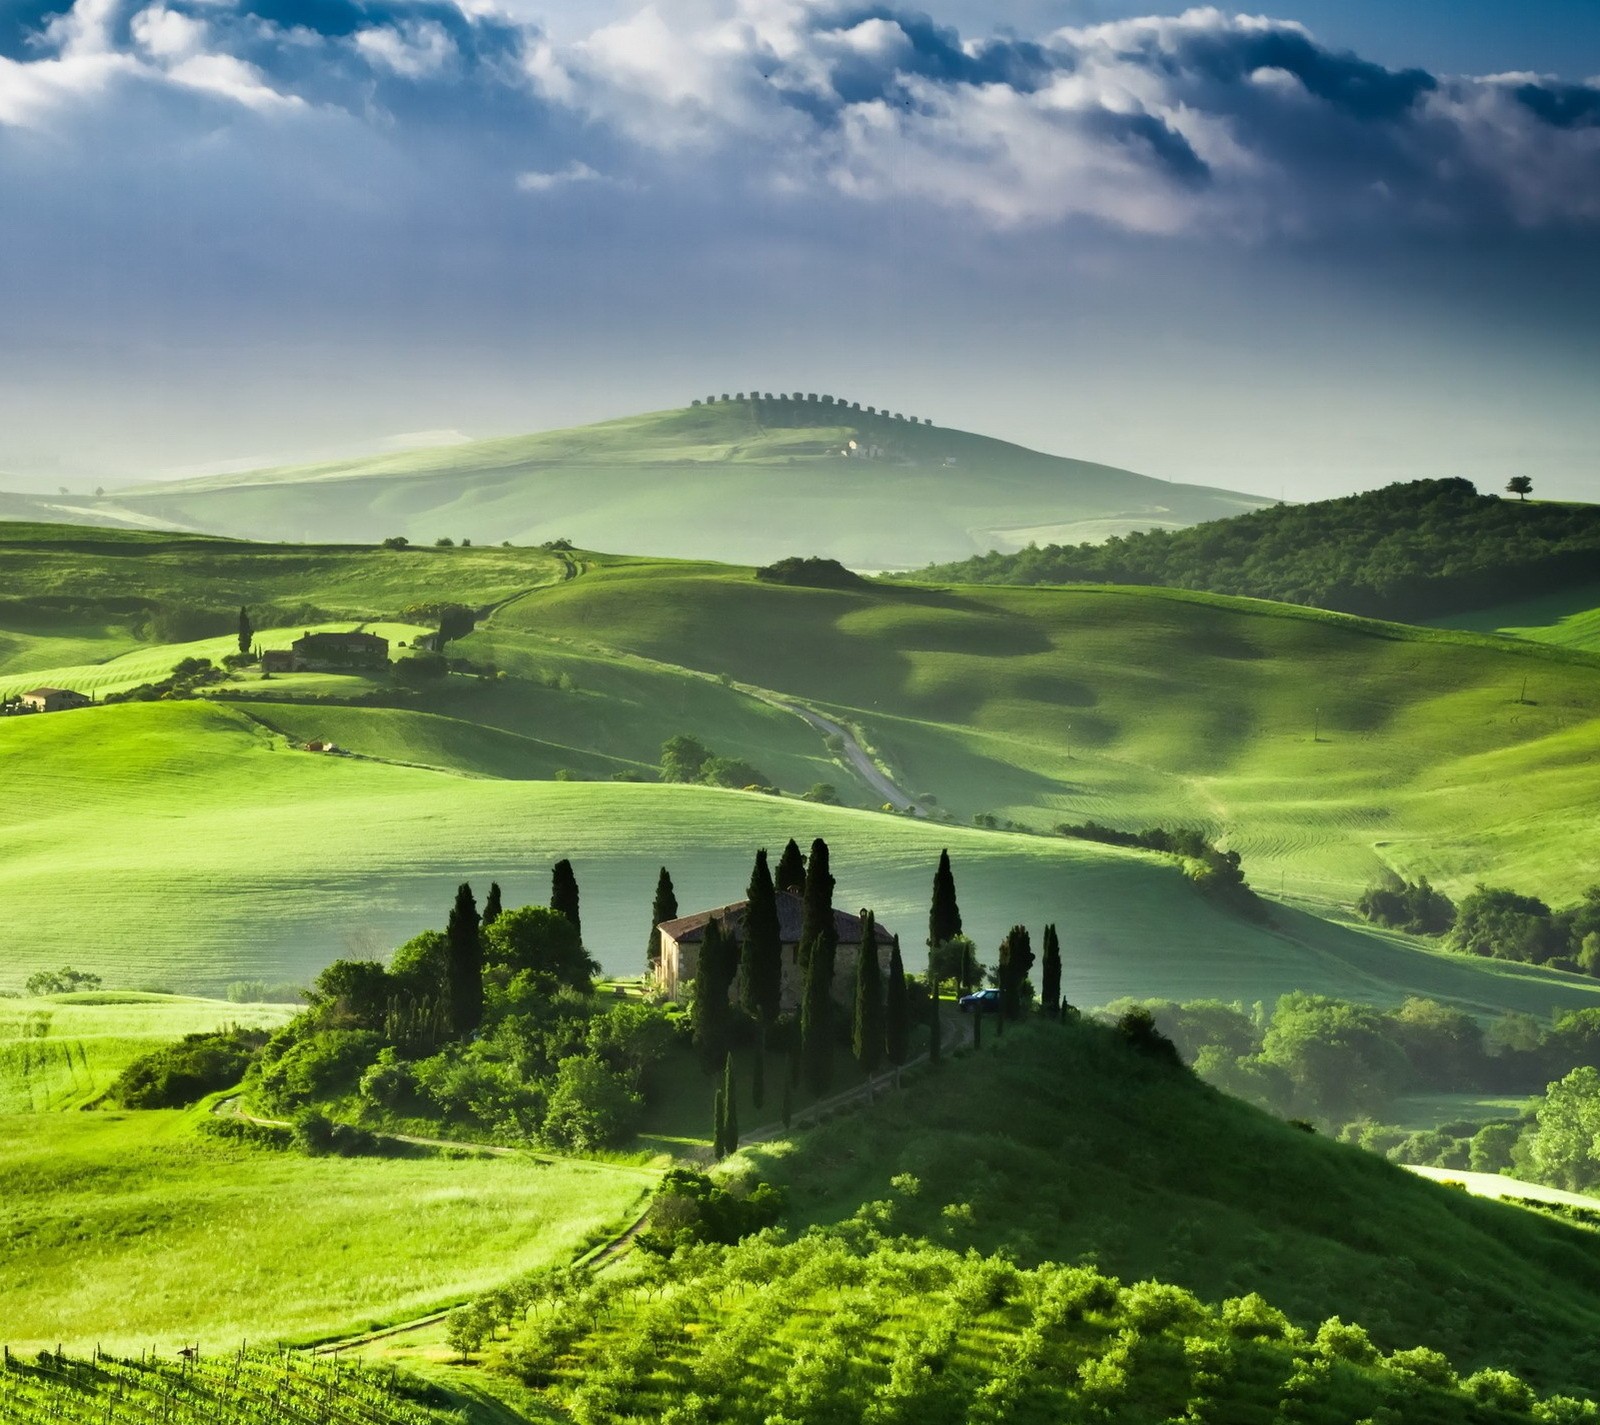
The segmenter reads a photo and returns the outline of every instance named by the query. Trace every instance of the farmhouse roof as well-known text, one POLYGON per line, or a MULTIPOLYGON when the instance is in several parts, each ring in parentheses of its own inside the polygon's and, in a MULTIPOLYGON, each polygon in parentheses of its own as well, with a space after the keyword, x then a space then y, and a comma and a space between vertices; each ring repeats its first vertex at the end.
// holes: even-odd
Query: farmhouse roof
POLYGON ((304 633, 301 638, 295 641, 296 648, 309 644, 335 644, 348 646, 355 645, 373 647, 379 645, 387 647, 388 640, 378 635, 360 631, 323 631, 314 633, 304 633))
POLYGON ((20 696, 27 697, 47 697, 60 695, 77 696, 83 696, 72 690, 55 687, 40 687, 25 692, 20 696))
MULTIPOLYGON (((703 939, 706 926, 712 918, 718 919, 735 944, 741 944, 748 901, 742 900, 711 910, 703 911, 662 923, 659 929, 676 941, 694 943, 703 939)), ((778 891, 776 897, 778 907, 781 939, 784 944, 799 943, 805 908, 802 897, 792 892, 778 891)), ((860 917, 835 908, 834 915, 836 935, 840 943, 860 943, 862 923, 860 917)), ((895 938, 881 923, 876 926, 878 943, 886 945, 895 938)))

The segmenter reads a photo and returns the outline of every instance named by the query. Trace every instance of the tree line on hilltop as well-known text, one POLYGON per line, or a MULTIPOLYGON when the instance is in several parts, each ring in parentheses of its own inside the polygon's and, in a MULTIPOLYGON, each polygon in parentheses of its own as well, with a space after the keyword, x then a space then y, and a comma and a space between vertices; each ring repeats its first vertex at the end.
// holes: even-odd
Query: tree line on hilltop
POLYGON ((1516 502, 1481 494, 1465 479, 1434 479, 1403 483, 1339 499, 1276 506, 1179 530, 1154 529, 1075 546, 1035 545, 1008 555, 996 551, 919 571, 915 578, 968 583, 1031 584, 1084 582, 1171 587, 1274 600, 1387 619, 1418 620, 1557 591, 1593 580, 1600 555, 1600 506, 1516 502))

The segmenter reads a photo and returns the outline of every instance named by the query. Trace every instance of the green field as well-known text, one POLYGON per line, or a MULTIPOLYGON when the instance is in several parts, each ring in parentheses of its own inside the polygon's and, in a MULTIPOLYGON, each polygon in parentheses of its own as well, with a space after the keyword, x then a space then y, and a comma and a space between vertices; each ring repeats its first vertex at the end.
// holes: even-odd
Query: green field
POLYGON ((1440 627, 1492 633, 1600 654, 1600 582, 1551 595, 1501 605, 1472 613, 1433 621, 1440 627))
POLYGON ((1455 893, 1484 878, 1566 901, 1591 880, 1600 834, 1591 810, 1600 798, 1600 662, 1587 655, 1457 632, 1422 630, 1258 601, 1150 589, 880 586, 860 592, 774 587, 727 568, 618 560, 507 608, 477 639, 502 648, 514 630, 592 651, 610 647, 802 697, 862 728, 907 791, 931 793, 962 821, 981 810, 1037 827, 1092 818, 1121 826, 1199 824, 1227 839, 1259 886, 1347 904, 1385 866, 1428 876, 1455 893))
POLYGON ((0 1115, 80 1108, 95 1102, 134 1058, 186 1034, 206 1032, 229 1025, 276 1028, 292 1015, 293 1005, 243 1004, 132 991, 106 991, 0 1000, 0 1115))
POLYGON ((875 423, 860 413, 818 414, 825 408, 721 404, 645 414, 592 426, 292 468, 149 485, 83 504, 90 517, 288 540, 377 540, 397 533, 426 544, 441 536, 528 544, 565 536, 585 545, 654 554, 716 553, 721 557, 762 563, 792 553, 826 553, 865 568, 903 568, 1040 539, 1095 539, 1134 528, 1189 525, 1271 503, 1258 497, 1163 481, 1102 465, 1053 456, 948 428, 875 423), (883 459, 847 461, 829 453, 870 428, 886 450, 883 459), (705 511, 724 512, 709 536, 705 511))
POLYGON ((197 1134, 195 1113, 150 1111, 15 1115, 0 1119, 0 1232, 8 1246, 0 1261, 0 1292, 9 1344, 130 1349, 199 1339, 218 1348, 253 1341, 346 1333, 439 1308, 541 1264, 570 1260, 586 1243, 625 1225, 651 1179, 635 1171, 517 1157, 338 1159, 227 1145, 197 1134))
POLYGON ((0 789, 0 897, 33 907, 34 933, 13 953, 11 974, 68 962, 112 976, 154 976, 180 989, 215 988, 239 976, 300 982, 336 956, 382 952, 421 929, 441 925, 457 883, 500 881, 509 904, 544 900, 554 860, 571 857, 582 885, 586 942, 614 974, 640 970, 657 867, 669 863, 682 907, 723 904, 742 895, 754 849, 824 835, 833 850, 837 905, 873 905, 905 938, 909 963, 917 966, 932 872, 941 846, 951 848, 967 925, 987 955, 1014 921, 1058 921, 1068 953, 1068 993, 1082 1004, 1124 996, 1268 1000, 1293 987, 1380 1001, 1412 992, 1492 1010, 1515 1006, 1543 1016, 1554 1007, 1596 1003, 1600 984, 1583 978, 1442 953, 1284 908, 1275 931, 1245 923, 1205 902, 1170 860, 1076 841, 988 832, 745 793, 675 786, 514 781, 305 753, 242 709, 204 702, 124 705, 12 720, 2 729, 14 767, 0 789), (83 885, 114 887, 112 895, 82 895, 83 885))

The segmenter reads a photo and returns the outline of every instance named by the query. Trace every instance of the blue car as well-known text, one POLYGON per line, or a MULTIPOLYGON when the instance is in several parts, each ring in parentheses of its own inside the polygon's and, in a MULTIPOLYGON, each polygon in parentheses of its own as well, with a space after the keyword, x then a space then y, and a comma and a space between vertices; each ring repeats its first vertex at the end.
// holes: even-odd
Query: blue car
POLYGON ((998 988, 988 988, 961 997, 958 1001, 958 1010, 962 1012, 993 1013, 1000 1013, 1001 1005, 1000 992, 998 988))

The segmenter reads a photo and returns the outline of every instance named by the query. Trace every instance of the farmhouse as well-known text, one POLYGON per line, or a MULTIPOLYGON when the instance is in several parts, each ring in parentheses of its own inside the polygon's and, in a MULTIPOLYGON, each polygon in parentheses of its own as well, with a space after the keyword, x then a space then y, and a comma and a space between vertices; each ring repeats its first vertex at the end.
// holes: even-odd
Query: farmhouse
MULTIPOLYGON (((660 957, 655 973, 660 989, 675 998, 684 997, 696 971, 700 946, 708 923, 715 917, 736 945, 742 946, 748 901, 740 901, 719 908, 674 919, 659 925, 660 957)), ((798 960, 798 947, 803 919, 803 898, 791 892, 778 891, 777 900, 782 947, 782 977, 780 1001, 785 1011, 799 1007, 804 981, 798 960)), ((834 915, 837 944, 835 957, 833 997, 848 1002, 861 948, 862 918, 836 909, 834 915)), ((895 936, 880 924, 876 936, 880 967, 886 975, 895 936)))
POLYGON ((90 706, 93 699, 76 691, 50 687, 41 687, 22 694, 18 700, 25 709, 36 712, 52 712, 90 706))
POLYGON ((389 642, 381 636, 359 631, 306 633, 294 641, 289 650, 270 650, 262 654, 261 667, 263 673, 311 671, 341 672, 386 669, 389 663, 389 642))

